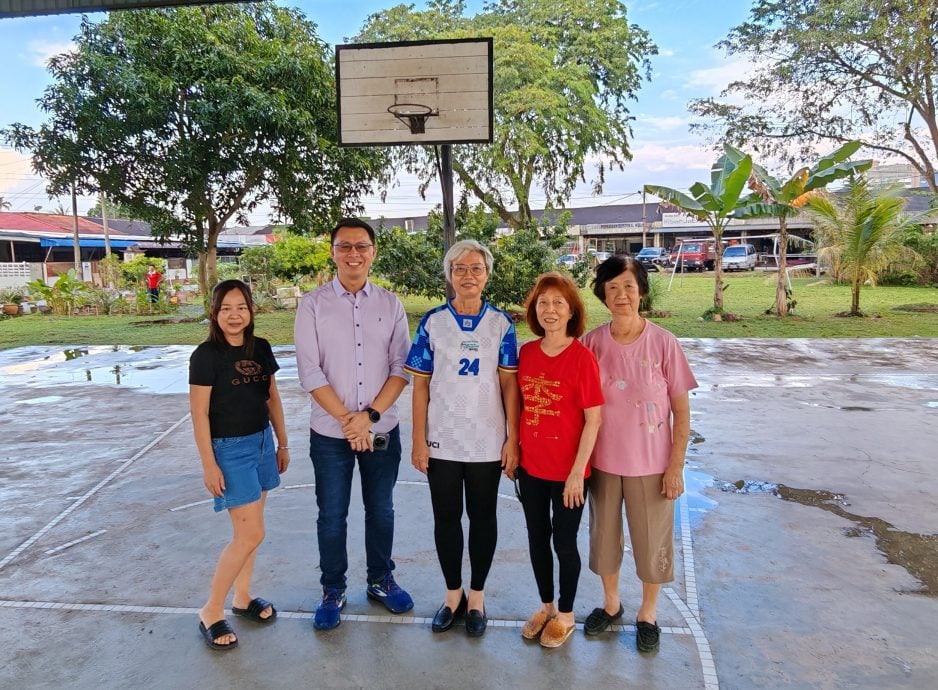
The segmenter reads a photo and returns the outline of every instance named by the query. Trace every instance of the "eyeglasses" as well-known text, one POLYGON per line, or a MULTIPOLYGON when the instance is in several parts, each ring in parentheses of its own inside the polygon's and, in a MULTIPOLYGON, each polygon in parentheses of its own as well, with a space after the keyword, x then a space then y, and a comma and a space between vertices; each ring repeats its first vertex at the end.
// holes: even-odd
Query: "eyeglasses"
POLYGON ((469 273, 475 277, 480 277, 486 273, 486 266, 481 264, 465 265, 457 264, 451 266, 451 271, 454 276, 459 277, 465 276, 469 273))
POLYGON ((357 253, 362 254, 366 253, 370 248, 374 247, 374 244, 368 243, 358 243, 354 244, 346 243, 337 243, 332 245, 336 252, 342 254, 348 254, 353 248, 357 253))

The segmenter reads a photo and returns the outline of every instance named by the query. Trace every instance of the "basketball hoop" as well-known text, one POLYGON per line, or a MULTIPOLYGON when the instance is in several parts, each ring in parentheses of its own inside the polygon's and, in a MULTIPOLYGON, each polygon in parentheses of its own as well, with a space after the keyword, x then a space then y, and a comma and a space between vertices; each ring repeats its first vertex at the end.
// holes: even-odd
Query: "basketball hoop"
POLYGON ((431 107, 422 104, 406 103, 398 103, 388 107, 386 110, 401 122, 409 127, 412 134, 425 134, 426 119, 439 113, 434 113, 431 107))

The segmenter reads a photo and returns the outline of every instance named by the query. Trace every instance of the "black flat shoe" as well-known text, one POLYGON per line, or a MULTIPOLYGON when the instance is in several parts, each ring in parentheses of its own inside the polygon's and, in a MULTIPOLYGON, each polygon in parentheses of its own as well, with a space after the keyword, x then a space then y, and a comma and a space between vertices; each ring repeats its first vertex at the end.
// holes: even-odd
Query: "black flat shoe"
POLYGON ((487 625, 487 617, 484 611, 479 611, 474 609, 467 612, 465 620, 465 624, 467 635, 471 637, 479 637, 485 632, 487 625))
POLYGON ((584 632, 588 635, 598 635, 610 629, 611 625, 622 618, 624 613, 624 609, 620 603, 619 611, 613 615, 608 614, 603 607, 594 609, 587 617, 584 624, 584 632))
POLYGON ((455 611, 455 612, 449 607, 444 604, 440 608, 434 617, 432 623, 432 631, 439 633, 447 631, 453 626, 455 619, 464 615, 467 607, 467 599, 464 592, 462 597, 455 611))
POLYGON ((637 647, 639 651, 647 653, 656 651, 659 647, 660 639, 660 627, 655 623, 650 623, 642 621, 636 621, 636 635, 637 647))

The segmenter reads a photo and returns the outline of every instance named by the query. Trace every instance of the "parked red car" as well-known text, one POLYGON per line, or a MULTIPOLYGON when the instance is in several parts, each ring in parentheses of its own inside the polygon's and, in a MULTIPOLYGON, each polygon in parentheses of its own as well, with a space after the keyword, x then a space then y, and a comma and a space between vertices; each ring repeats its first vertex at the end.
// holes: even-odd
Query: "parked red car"
POLYGON ((671 258, 672 264, 676 266, 678 270, 696 270, 701 271, 713 269, 715 264, 715 244, 713 239, 699 240, 685 241, 676 245, 672 251, 671 258))

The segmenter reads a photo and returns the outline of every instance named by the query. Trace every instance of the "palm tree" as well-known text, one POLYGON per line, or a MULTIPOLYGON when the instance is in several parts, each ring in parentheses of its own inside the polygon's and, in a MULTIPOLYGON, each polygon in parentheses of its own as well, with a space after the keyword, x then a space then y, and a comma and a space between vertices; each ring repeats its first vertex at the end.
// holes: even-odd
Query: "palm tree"
POLYGON ((723 313, 722 250, 722 236, 725 228, 732 219, 736 210, 756 202, 756 198, 740 197, 752 171, 752 157, 725 143, 724 154, 712 165, 710 185, 698 181, 689 188, 690 195, 671 188, 657 185, 645 185, 645 191, 656 195, 669 205, 676 207, 704 222, 710 227, 716 246, 713 312, 723 313))
POLYGON ((875 285, 876 278, 891 264, 912 252, 902 244, 905 231, 920 221, 920 216, 910 217, 904 215, 905 199, 899 196, 897 189, 872 189, 865 178, 851 175, 841 196, 822 193, 809 200, 806 206, 816 222, 815 232, 819 246, 819 260, 824 257, 829 262, 835 275, 844 276, 852 285, 851 316, 862 316, 860 309, 860 290, 865 281, 875 285))
POLYGON ((806 203, 822 189, 832 182, 866 170, 871 167, 872 161, 847 161, 862 145, 860 141, 850 141, 833 152, 817 161, 811 168, 804 167, 797 171, 786 181, 773 177, 762 167, 754 164, 748 186, 761 197, 762 201, 739 210, 733 216, 738 218, 775 217, 779 224, 778 249, 778 277, 776 289, 775 312, 780 317, 788 314, 787 257, 788 236, 787 222, 789 218, 796 215, 806 203))

